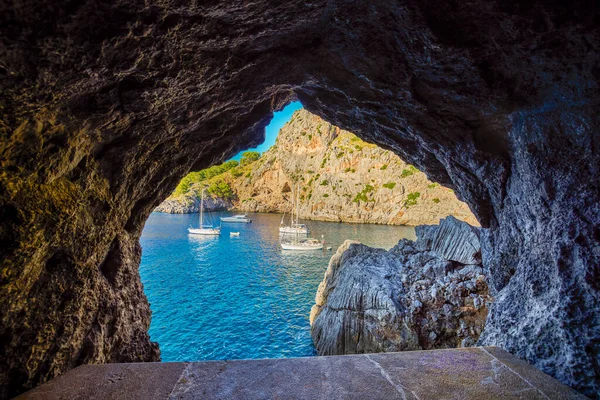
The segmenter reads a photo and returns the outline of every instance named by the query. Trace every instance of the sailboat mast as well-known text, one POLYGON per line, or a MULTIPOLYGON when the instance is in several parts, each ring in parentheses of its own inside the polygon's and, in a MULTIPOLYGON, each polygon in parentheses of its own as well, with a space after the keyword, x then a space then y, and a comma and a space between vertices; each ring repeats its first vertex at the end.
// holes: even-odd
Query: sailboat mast
POLYGON ((296 205, 297 209, 296 216, 296 225, 298 225, 299 219, 300 194, 299 184, 297 184, 297 201, 296 205))
POLYGON ((200 229, 202 229, 203 225, 203 206, 204 192, 204 188, 202 188, 201 197, 200 214, 200 229))
POLYGON ((291 214, 290 227, 292 227, 294 223, 294 210, 295 200, 293 188, 292 186, 291 199, 291 214))

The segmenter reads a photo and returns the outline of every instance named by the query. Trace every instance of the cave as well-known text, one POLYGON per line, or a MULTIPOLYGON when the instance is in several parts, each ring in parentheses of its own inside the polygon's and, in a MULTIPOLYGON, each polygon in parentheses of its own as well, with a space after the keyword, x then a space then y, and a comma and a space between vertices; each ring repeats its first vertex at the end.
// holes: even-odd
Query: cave
POLYGON ((219 163, 241 150, 259 144, 272 113, 299 99, 307 110, 344 129, 397 154, 427 174, 430 179, 453 189, 470 207, 482 226, 482 256, 495 298, 480 343, 503 348, 586 395, 596 396, 600 389, 600 233, 599 136, 600 16, 598 2, 485 1, 254 1, 171 1, 152 4, 135 0, 111 1, 41 1, 33 3, 10 2, 0 6, 0 110, 1 116, 0 231, 1 276, 0 281, 0 377, 2 398, 15 395, 85 363, 160 361, 160 351, 147 334, 151 313, 139 279, 140 235, 149 213, 171 193, 185 173, 219 163))

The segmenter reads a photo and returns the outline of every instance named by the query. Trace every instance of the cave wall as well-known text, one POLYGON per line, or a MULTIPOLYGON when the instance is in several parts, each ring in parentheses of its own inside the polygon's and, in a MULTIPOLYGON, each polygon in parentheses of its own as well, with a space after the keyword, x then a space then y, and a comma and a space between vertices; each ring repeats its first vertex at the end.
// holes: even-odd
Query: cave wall
POLYGON ((502 346, 590 396, 600 391, 599 240, 598 130, 600 18, 596 1, 575 1, 564 7, 558 2, 474 1, 263 1, 120 1, 41 1, 0 3, 0 254, 2 261, 0 280, 0 396, 5 397, 36 385, 82 363, 160 360, 158 347, 147 335, 151 312, 139 278, 140 236, 146 218, 186 173, 221 161, 243 149, 261 142, 271 113, 296 98, 310 111, 332 123, 391 150, 426 173, 431 179, 454 189, 470 206, 484 228, 482 248, 485 266, 491 271, 494 298, 481 344, 502 346))

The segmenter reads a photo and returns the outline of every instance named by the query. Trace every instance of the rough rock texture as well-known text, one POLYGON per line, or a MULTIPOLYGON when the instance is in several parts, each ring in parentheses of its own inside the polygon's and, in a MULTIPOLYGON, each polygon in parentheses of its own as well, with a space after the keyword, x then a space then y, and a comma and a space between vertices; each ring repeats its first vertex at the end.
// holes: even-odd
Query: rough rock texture
MULTIPOLYGON (((480 234, 479 229, 459 221, 450 215, 448 218, 441 220, 439 226, 431 243, 431 250, 435 252, 445 259, 458 262, 464 264, 481 264, 481 255, 480 234)), ((430 234, 431 230, 426 232, 430 234)))
MULTIPOLYGON (((480 265, 465 265, 450 261, 435 251, 421 250, 427 237, 418 236, 416 243, 405 239, 389 251, 367 247, 357 242, 347 241, 340 247, 331 259, 323 281, 319 286, 314 305, 311 311, 311 332, 317 352, 321 355, 348 354, 463 347, 473 346, 477 341, 484 327, 487 314, 487 305, 491 300, 483 269, 480 265)), ((435 241, 441 237, 448 241, 447 221, 436 228, 435 241)), ((456 244, 463 230, 459 228, 453 231, 460 234, 452 241, 456 244)), ((465 223, 455 223, 471 228, 465 223)))
POLYGON ((120 0, 42 1, 0 3, 0 299, 0 376, 2 396, 13 394, 84 362, 159 359, 146 333, 150 315, 137 272, 139 253, 138 239, 145 219, 172 191, 184 174, 219 162, 259 142, 272 112, 296 97, 311 112, 365 140, 386 147, 455 193, 470 206, 482 226, 482 260, 489 270, 494 298, 481 343, 499 345, 590 396, 600 391, 600 182, 599 52, 600 40, 599 8, 596 1, 559 2, 398 0, 216 1, 205 2, 120 0))
MULTIPOLYGON (((154 211, 159 212, 175 214, 195 213, 199 213, 201 200, 196 193, 191 193, 188 195, 178 196, 175 198, 169 198, 162 202, 154 211)), ((207 195, 204 200, 204 204, 203 206, 205 211, 218 211, 227 210, 232 208, 232 202, 219 198, 214 198, 207 195)))
MULTIPOLYGON (((442 217, 452 215, 471 224, 478 224, 467 205, 459 201, 451 190, 428 180, 424 173, 405 163, 394 153, 363 141, 351 133, 339 129, 305 110, 298 110, 280 131, 275 144, 254 163, 236 168, 209 180, 222 180, 229 184, 236 196, 230 207, 245 212, 289 212, 291 208, 291 189, 299 185, 301 189, 299 213, 301 218, 331 221, 401 225, 437 224, 442 217)), ((170 196, 155 210, 163 212, 198 212, 198 187, 193 186, 186 194, 170 196)))

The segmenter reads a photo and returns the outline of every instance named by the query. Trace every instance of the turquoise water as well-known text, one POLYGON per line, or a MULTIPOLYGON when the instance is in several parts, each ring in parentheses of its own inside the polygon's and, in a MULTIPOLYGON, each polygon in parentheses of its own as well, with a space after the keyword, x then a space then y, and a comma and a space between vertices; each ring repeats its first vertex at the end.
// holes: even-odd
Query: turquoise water
MULTIPOLYGON (((159 342, 163 361, 190 361, 224 359, 274 358, 308 356, 315 354, 310 335, 309 316, 318 285, 322 279, 331 255, 345 239, 355 239, 372 246, 390 248, 402 237, 414 238, 414 228, 359 224, 345 224, 310 221, 311 236, 320 238, 321 234, 325 235, 326 246, 333 246, 333 251, 292 252, 280 250, 278 229, 281 214, 248 214, 253 221, 249 224, 224 224, 221 237, 205 237, 188 235, 187 228, 198 224, 198 214, 178 215, 153 213, 147 221, 141 238, 142 256, 140 271, 143 284, 153 312, 150 332, 151 340, 159 342), (240 231, 240 237, 230 238, 229 231, 240 231)), ((211 218, 216 221, 218 215, 232 215, 232 213, 212 213, 211 218)))

